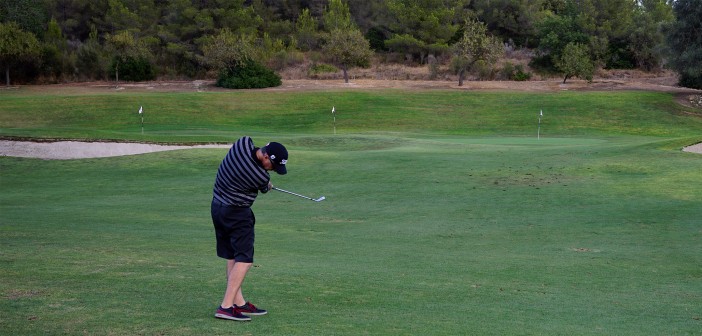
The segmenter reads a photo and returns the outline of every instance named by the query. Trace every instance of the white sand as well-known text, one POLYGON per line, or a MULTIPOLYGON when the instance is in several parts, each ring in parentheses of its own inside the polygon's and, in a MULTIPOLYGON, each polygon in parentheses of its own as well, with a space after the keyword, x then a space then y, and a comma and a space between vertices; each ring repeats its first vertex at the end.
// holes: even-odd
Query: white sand
MULTIPOLYGON (((7 156, 48 159, 56 159, 60 160, 69 159, 94 158, 131 155, 162 151, 195 148, 229 148, 231 145, 208 145, 186 146, 178 146, 132 143, 100 142, 82 142, 74 141, 40 142, 16 141, 0 140, 0 156, 7 156)), ((702 154, 702 143, 686 147, 682 151, 702 154)))
POLYGON ((161 151, 194 148, 229 148, 231 145, 209 145, 187 146, 171 146, 150 144, 130 143, 100 142, 87 142, 69 141, 47 142, 12 141, 0 140, 0 156, 7 156, 48 159, 56 159, 60 160, 69 159, 108 157, 140 154, 161 151))
POLYGON ((690 152, 702 154, 702 143, 699 143, 697 144, 683 148, 683 151, 688 152, 690 152))

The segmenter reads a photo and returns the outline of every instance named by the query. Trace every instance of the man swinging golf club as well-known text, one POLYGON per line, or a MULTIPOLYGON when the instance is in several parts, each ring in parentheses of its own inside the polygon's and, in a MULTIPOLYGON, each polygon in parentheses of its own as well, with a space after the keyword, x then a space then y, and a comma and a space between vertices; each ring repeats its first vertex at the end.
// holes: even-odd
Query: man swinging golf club
POLYGON ((245 136, 234 143, 220 165, 216 176, 211 207, 211 213, 216 235, 217 256, 227 260, 227 287, 222 302, 214 317, 231 320, 250 321, 250 315, 264 315, 268 311, 258 308, 244 299, 241 288, 246 275, 253 263, 254 251, 254 233, 255 217, 251 207, 259 192, 266 193, 272 188, 268 171, 273 170, 282 175, 287 173, 286 167, 288 152, 282 144, 272 141, 262 148, 255 147, 251 137, 245 136))

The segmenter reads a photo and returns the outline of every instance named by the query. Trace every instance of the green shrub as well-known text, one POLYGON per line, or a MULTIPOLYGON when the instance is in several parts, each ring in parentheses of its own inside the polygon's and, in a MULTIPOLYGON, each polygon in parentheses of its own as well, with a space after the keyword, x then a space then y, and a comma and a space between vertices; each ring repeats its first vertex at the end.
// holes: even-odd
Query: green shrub
POLYGON ((385 44, 386 38, 382 28, 380 27, 371 27, 366 34, 365 37, 368 41, 371 49, 377 52, 383 51, 387 51, 385 44))
POLYGON ((428 66, 429 70, 429 79, 434 80, 437 78, 438 78, 439 69, 439 65, 435 62, 430 62, 428 66))
POLYGON ((679 81, 679 85, 690 88, 702 89, 702 75, 696 76, 691 75, 686 73, 681 73, 680 76, 679 81))
POLYGON ((332 65, 324 63, 319 63, 311 66, 309 70, 309 74, 312 75, 317 75, 323 73, 332 73, 337 72, 340 70, 338 68, 332 65))
POLYGON ((510 62, 506 62, 503 67, 500 71, 500 75, 502 79, 516 81, 526 81, 531 79, 531 73, 524 71, 524 65, 520 64, 515 65, 510 62))
POLYGON ((496 72, 492 65, 487 63, 483 60, 479 60, 473 64, 472 71, 476 75, 478 80, 492 80, 495 78, 496 72))
POLYGON ((43 75, 45 80, 49 80, 49 82, 56 83, 64 74, 64 55, 59 48, 54 45, 48 44, 44 44, 41 49, 39 72, 43 75))
POLYGON ((76 53, 76 65, 78 73, 85 78, 92 79, 105 79, 105 69, 107 65, 107 58, 102 55, 100 51, 100 46, 92 40, 80 46, 76 53))
POLYGON ((523 65, 519 64, 515 66, 515 71, 510 78, 511 79, 515 81, 527 81, 531 79, 531 73, 529 72, 524 71, 524 69, 523 65))
POLYGON ((506 62, 500 71, 500 75, 501 79, 507 80, 511 80, 514 75, 515 71, 515 67, 513 63, 509 62, 506 62))
POLYGON ((258 63, 252 60, 248 60, 242 64, 230 70, 221 70, 216 86, 234 89, 242 89, 261 88, 274 87, 282 85, 281 77, 273 71, 258 63))
POLYGON ((298 51, 280 50, 272 55, 271 59, 267 63, 271 68, 281 70, 287 67, 296 65, 304 62, 304 54, 298 51))
MULTIPOLYGON (((155 77, 155 72, 153 67, 149 60, 143 57, 133 57, 129 56, 119 61, 119 80, 130 81, 140 81, 153 80, 155 77)), ((115 68, 117 65, 117 60, 115 57, 110 67, 110 75, 114 80, 115 72, 115 68)))
POLYGON ((530 68, 539 74, 548 75, 558 74, 559 70, 556 68, 550 55, 544 55, 542 56, 537 56, 533 57, 529 63, 530 68))

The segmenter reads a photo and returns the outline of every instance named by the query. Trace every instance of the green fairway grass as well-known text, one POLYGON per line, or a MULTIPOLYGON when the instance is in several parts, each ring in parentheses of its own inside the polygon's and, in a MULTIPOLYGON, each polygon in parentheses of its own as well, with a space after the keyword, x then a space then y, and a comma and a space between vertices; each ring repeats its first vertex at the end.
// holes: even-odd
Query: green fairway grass
POLYGON ((0 136, 140 141, 181 143, 230 142, 249 134, 257 144, 279 140, 291 151, 287 175, 271 177, 275 186, 315 198, 324 195, 326 201, 314 202, 279 192, 260 195, 254 206, 257 220, 256 259, 243 287, 246 298, 270 312, 247 323, 219 320, 212 317, 225 289, 225 262, 216 256, 209 206, 215 173, 227 149, 194 149, 98 159, 52 160, 0 157, 0 335, 90 334, 112 335, 698 335, 702 325, 702 155, 680 151, 681 147, 702 141, 702 120, 695 111, 676 105, 671 94, 644 92, 566 92, 545 94, 398 90, 307 92, 236 91, 231 93, 127 93, 60 95, 20 92, 0 92, 0 136), (337 134, 333 134, 331 106, 337 107, 337 134), (143 135, 137 111, 140 105, 146 110, 143 135), (536 139, 538 112, 543 109, 540 139, 536 139))
POLYGON ((336 107, 336 127, 339 134, 378 133, 398 132, 404 134, 437 135, 461 135, 536 137, 539 114, 543 110, 541 133, 544 137, 579 137, 606 136, 614 134, 675 137, 698 136, 702 123, 699 111, 677 105, 668 93, 646 92, 591 92, 521 93, 471 92, 435 90, 410 92, 398 90, 308 92, 235 91, 227 93, 129 93, 111 92, 80 95, 41 95, 20 91, 1 92, 0 135, 18 137, 100 139, 160 142, 187 142, 230 141, 233 134, 255 133, 264 135, 333 134, 332 106, 336 107), (144 133, 138 111, 140 106, 144 106, 144 133))

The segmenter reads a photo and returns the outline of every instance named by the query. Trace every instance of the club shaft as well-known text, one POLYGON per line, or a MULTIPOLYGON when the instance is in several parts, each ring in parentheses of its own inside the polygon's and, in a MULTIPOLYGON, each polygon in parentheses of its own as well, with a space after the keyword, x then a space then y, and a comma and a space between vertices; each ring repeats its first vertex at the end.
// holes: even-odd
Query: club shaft
POLYGON ((302 195, 292 192, 275 187, 271 188, 273 189, 282 192, 290 194, 307 199, 315 201, 315 199, 302 195))

